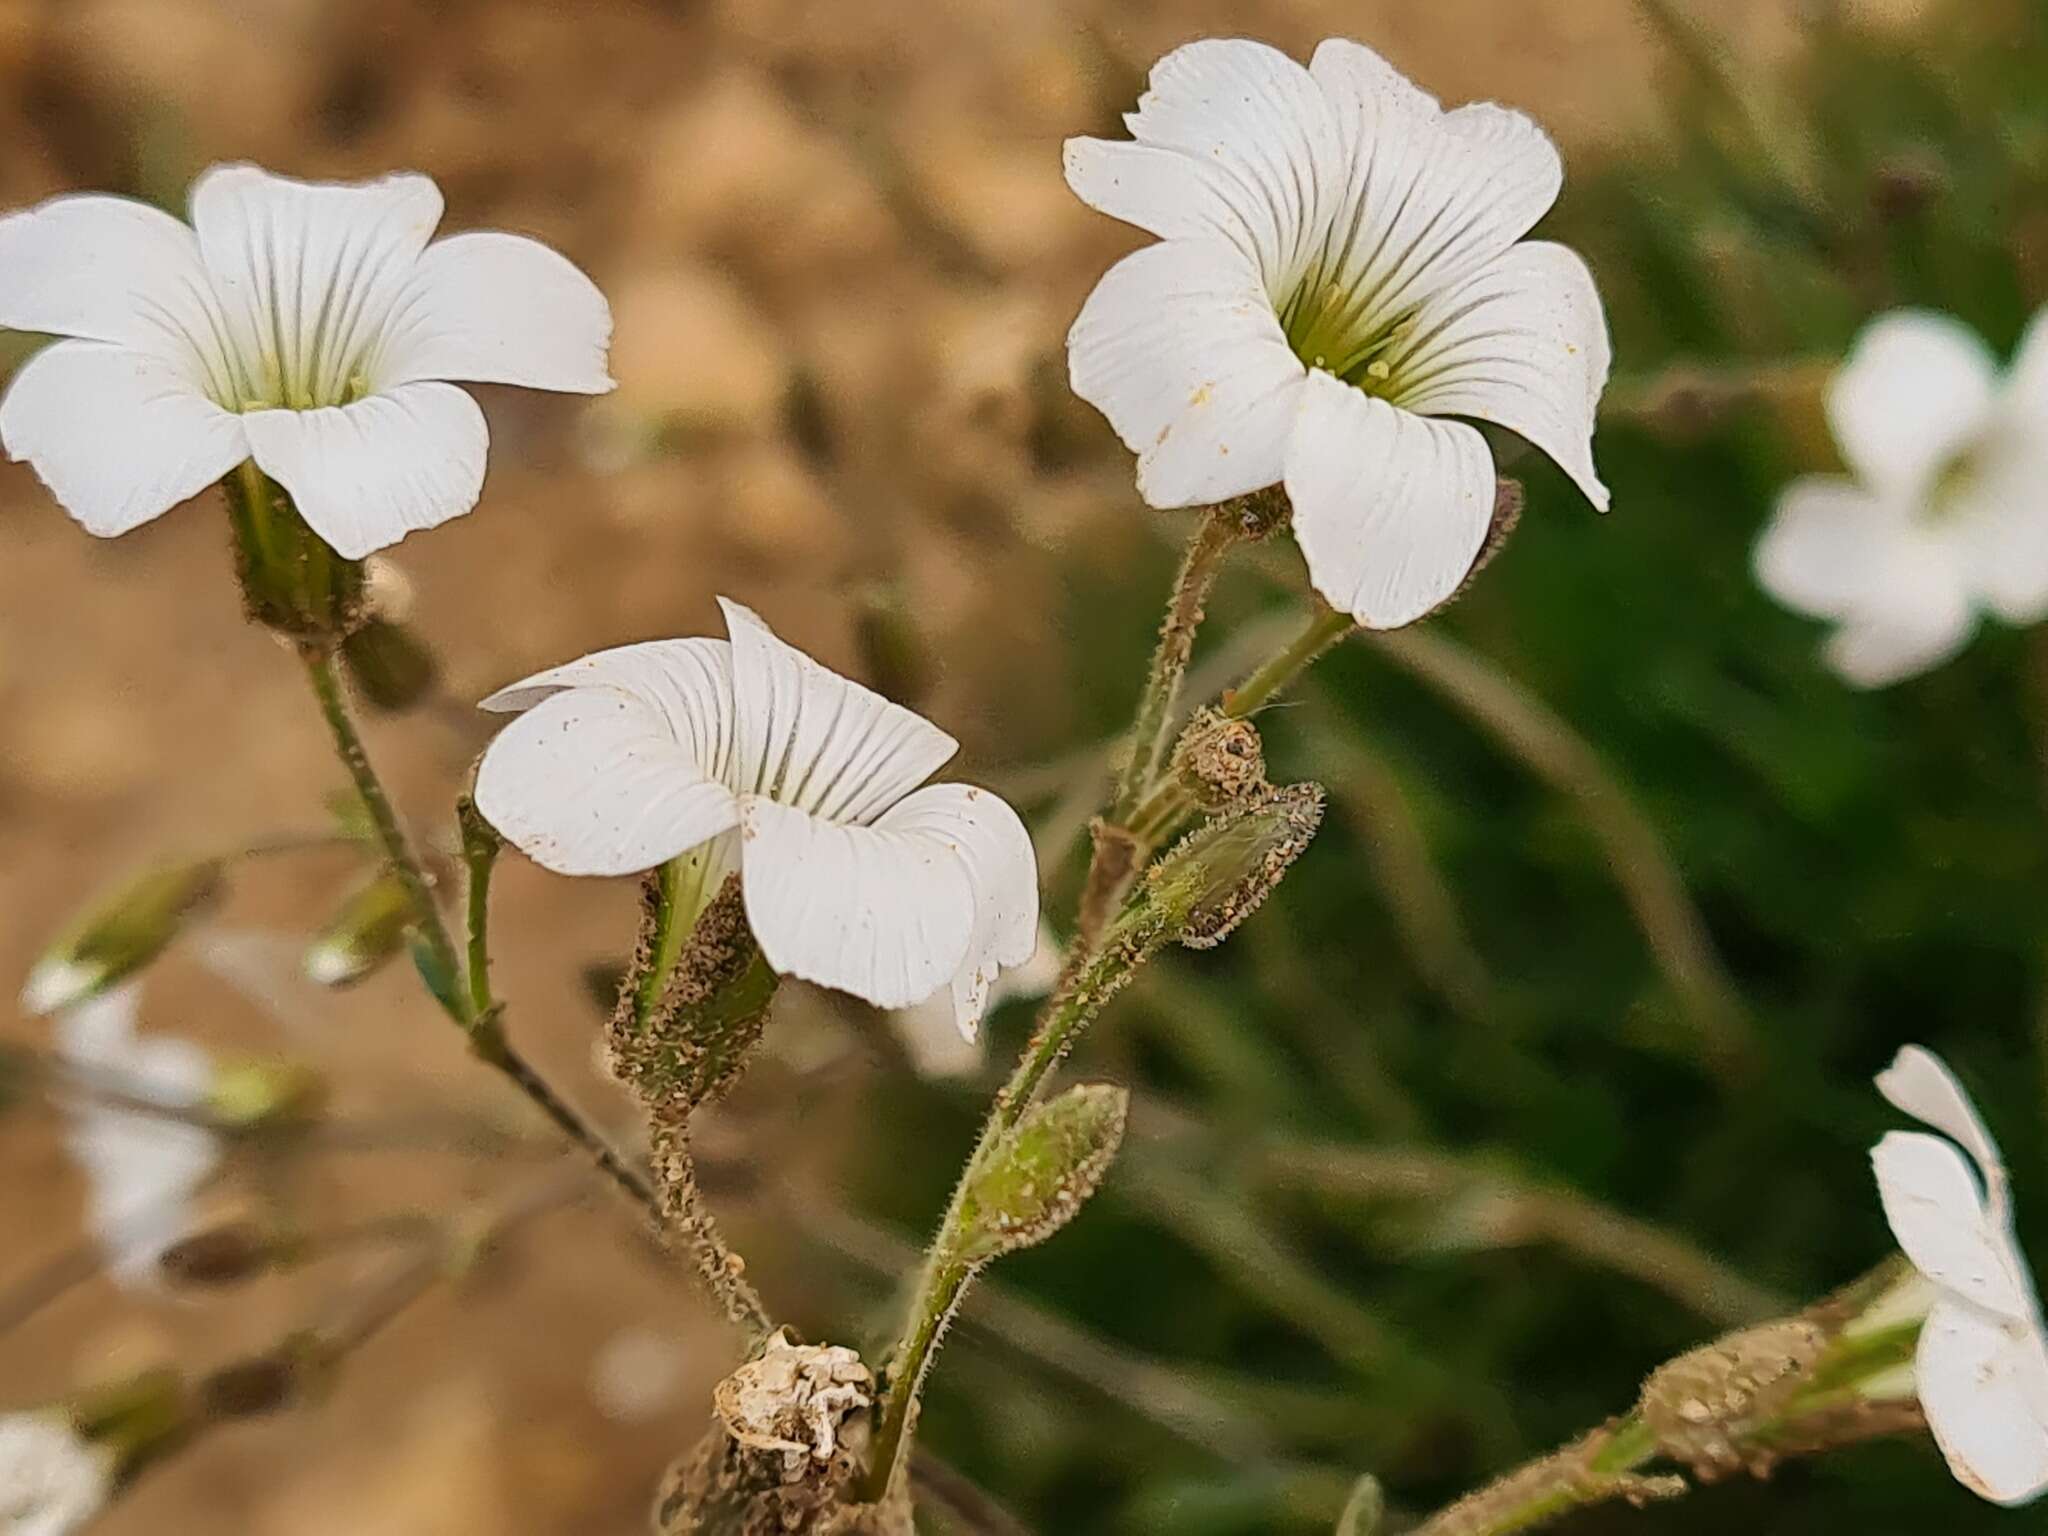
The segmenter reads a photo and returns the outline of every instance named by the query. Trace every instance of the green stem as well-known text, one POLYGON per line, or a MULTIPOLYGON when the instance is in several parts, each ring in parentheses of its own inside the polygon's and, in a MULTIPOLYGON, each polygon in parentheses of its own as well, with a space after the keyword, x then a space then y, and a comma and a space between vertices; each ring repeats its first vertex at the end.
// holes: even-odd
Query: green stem
POLYGON ((449 1016, 468 1029, 476 1018, 467 998, 452 985, 461 972, 458 959, 425 870, 412 848, 366 752, 362 739, 348 708, 333 650, 323 645, 301 646, 300 656, 340 758, 367 812, 384 860, 406 889, 414 914, 414 927, 423 953, 420 958, 430 989, 449 1016))
POLYGON ((909 1322, 890 1357, 877 1437, 867 1474, 865 1497, 878 1502, 887 1492, 903 1458, 911 1421, 938 1343, 972 1280, 973 1267, 958 1256, 964 1193, 978 1170, 1023 1116, 1043 1084, 1095 1016, 1172 933, 1172 922, 1142 902, 1113 929, 1108 940, 1075 971, 1054 996, 1016 1068, 996 1099, 931 1246, 909 1312, 909 1322))
MULTIPOLYGON (((1308 622, 1292 641, 1275 653, 1239 686, 1223 695, 1220 707, 1225 718, 1247 720, 1299 680, 1309 667, 1357 628, 1354 620, 1319 601, 1308 622)), ((1169 782, 1159 785, 1125 823, 1143 844, 1156 847, 1165 842, 1194 807, 1191 797, 1179 783, 1169 782)))
POLYGON ((469 1006, 473 1018, 482 1018, 496 1007, 491 986, 488 921, 491 880, 502 840, 477 810, 472 799, 467 794, 458 801, 457 815, 466 875, 467 975, 469 1006))
POLYGON ((1129 741, 1129 753, 1110 815, 1113 822, 1123 825, 1149 792, 1165 767, 1171 750, 1175 707, 1207 602, 1228 552, 1242 535, 1242 521, 1227 505, 1206 511, 1177 574, 1129 741))
POLYGON ((661 866, 657 874, 658 898, 654 911, 651 962, 638 979, 634 997, 634 1019, 636 1027, 644 1031, 655 1014, 694 923, 695 913, 685 913, 679 900, 681 860, 673 860, 661 866))

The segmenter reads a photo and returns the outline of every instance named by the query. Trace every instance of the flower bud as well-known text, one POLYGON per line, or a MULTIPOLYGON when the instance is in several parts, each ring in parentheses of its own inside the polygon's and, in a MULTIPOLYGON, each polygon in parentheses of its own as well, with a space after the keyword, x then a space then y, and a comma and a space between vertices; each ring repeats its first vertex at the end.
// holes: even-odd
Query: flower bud
POLYGON ((1219 944, 1270 895, 1319 828, 1324 813, 1325 793, 1318 784, 1303 783, 1275 789, 1250 803, 1217 816, 1170 850, 1148 874, 1139 901, 1167 923, 1170 936, 1190 948, 1209 948, 1219 944))
POLYGON ((1177 780, 1205 809, 1219 809, 1255 798, 1268 790, 1262 744, 1257 728, 1251 722, 1205 707, 1196 714, 1175 745, 1171 768, 1177 780))
POLYGON ((304 953, 302 964, 306 977, 322 986, 341 987, 360 981, 404 951, 413 911, 407 886, 393 873, 384 873, 353 892, 327 926, 315 938, 304 953))
POLYGON ((192 1234, 166 1248, 157 1261, 159 1270, 170 1284, 195 1288, 216 1288, 239 1284, 264 1274, 282 1254, 284 1246, 277 1234, 251 1221, 230 1221, 192 1234))
POLYGON ((979 1266, 1000 1256, 1039 1244, 1064 1227, 1095 1192, 1122 1142, 1128 1109, 1128 1093, 1118 1086, 1080 1085, 1029 1111, 984 1161, 970 1173, 963 1191, 954 1253, 965 1264, 979 1266))
POLYGON ((252 460, 220 481, 235 537, 236 564, 248 618, 296 641, 336 645, 359 627, 366 616, 364 563, 342 557, 306 525, 286 489, 259 471, 252 460))
POLYGON ((247 1061, 224 1066, 217 1072, 207 1099, 208 1107, 221 1126, 246 1133, 300 1124, 318 1117, 327 1096, 326 1082, 314 1068, 290 1061, 247 1061))
POLYGON ((361 696, 376 709, 394 713, 408 709, 430 694, 438 680, 438 666, 431 650, 408 628, 388 618, 372 617, 347 636, 342 646, 342 657, 361 696))
POLYGON ((1383 1490, 1377 1479, 1368 1474, 1360 1477, 1338 1521, 1334 1536, 1375 1536, 1384 1517, 1385 1505, 1383 1490))
POLYGON ((21 1007, 33 1014, 48 1014, 84 1002, 144 968, 175 938, 189 919, 209 908, 224 890, 224 868, 219 860, 163 865, 140 874, 88 911, 36 961, 21 995, 21 1007))

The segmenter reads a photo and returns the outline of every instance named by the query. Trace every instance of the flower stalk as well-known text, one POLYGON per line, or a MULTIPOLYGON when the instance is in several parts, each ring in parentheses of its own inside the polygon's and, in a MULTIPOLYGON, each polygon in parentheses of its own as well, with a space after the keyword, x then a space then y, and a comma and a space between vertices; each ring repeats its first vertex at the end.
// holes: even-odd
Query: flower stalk
POLYGON ((244 462, 220 482, 234 535, 237 570, 249 619, 301 643, 338 646, 360 627, 367 615, 363 562, 343 558, 306 524, 286 490, 263 473, 252 459, 244 462))

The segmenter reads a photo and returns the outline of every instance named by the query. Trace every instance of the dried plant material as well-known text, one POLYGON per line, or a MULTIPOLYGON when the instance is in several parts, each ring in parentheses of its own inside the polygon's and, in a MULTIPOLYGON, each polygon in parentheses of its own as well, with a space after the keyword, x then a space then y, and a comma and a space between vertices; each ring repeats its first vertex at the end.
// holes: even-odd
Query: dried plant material
POLYGON ((842 1346, 797 1345, 787 1328, 774 1335, 764 1352, 721 1381, 714 1391, 714 1407, 726 1429, 737 1443, 753 1451, 781 1453, 787 1475, 799 1475, 805 1459, 827 1463, 839 1451, 841 1422, 872 1403, 873 1376, 854 1351, 842 1346))
POLYGON ((1792 1402, 1830 1345, 1827 1331, 1810 1319, 1794 1318, 1742 1331, 1671 1361, 1652 1374, 1645 1385, 1640 1410, 1663 1454, 1689 1467, 1701 1481, 1712 1481, 1735 1472, 1768 1475, 1776 1455, 1753 1440, 1753 1432, 1773 1419, 1792 1402))
POLYGON ((971 1171, 962 1192, 955 1253, 962 1262, 979 1266, 996 1258, 1041 1243, 1065 1226, 1096 1191, 1122 1142, 1130 1097, 1124 1089, 1109 1085, 1081 1085, 1029 1111, 983 1165, 971 1171))
POLYGON ((1174 776, 1205 809, 1215 810, 1253 800, 1268 790, 1262 742, 1257 727, 1248 720, 1232 717, 1213 707, 1200 709, 1176 743, 1172 764, 1174 776))

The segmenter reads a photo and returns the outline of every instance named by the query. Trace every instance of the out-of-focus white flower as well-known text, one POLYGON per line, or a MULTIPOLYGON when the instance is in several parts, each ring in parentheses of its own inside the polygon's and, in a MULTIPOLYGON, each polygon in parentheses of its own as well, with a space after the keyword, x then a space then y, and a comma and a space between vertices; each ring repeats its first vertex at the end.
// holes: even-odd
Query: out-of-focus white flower
POLYGON ((588 1386, 592 1402, 605 1417, 622 1424, 638 1424, 657 1418, 676 1404, 687 1375, 688 1355, 677 1338, 642 1326, 618 1331, 598 1352, 591 1364, 588 1386))
POLYGON ((1823 650, 1827 665, 1855 687, 1881 687, 1929 670, 1963 649, 1984 612, 2019 626, 2048 618, 2048 315, 2036 320, 2004 379, 1985 344, 1961 323, 1940 314, 1908 311, 1882 316, 1866 329, 1832 384, 1827 404, 1830 426, 1851 476, 1809 476, 1788 486, 1754 552, 1755 575, 1769 593, 1790 608, 1837 623, 1823 650))
POLYGON ((112 1450, 86 1442, 63 1416, 53 1413, 19 1413, 0 1416, 0 1532, 7 1536, 66 1536, 85 1527, 105 1505, 115 1476, 112 1450))
MULTIPOLYGON (((149 1285, 163 1251, 189 1233, 194 1223, 191 1201, 219 1163, 218 1138, 204 1126, 78 1094, 69 1102, 68 1146, 89 1177, 89 1222, 106 1253, 109 1272, 124 1285, 149 1285)), ((102 1074, 125 1094, 143 1097, 172 1111, 194 1109, 205 1101, 215 1078, 207 1053, 191 1042, 163 1037, 143 1039, 136 1036, 140 984, 131 984, 100 995, 59 1015, 55 1046, 61 1059, 85 1075, 102 1074)))
POLYGON ((64 336, 21 367, 0 406, 0 438, 14 460, 28 460, 70 514, 93 535, 115 536, 153 519, 250 459, 289 491, 306 523, 342 556, 357 558, 471 510, 481 493, 489 439, 481 410, 452 380, 598 394, 613 387, 605 366, 612 320, 604 297, 572 263, 536 241, 500 232, 470 233, 430 243, 444 206, 433 180, 409 173, 360 184, 305 183, 239 164, 206 171, 190 190, 191 227, 141 202, 103 195, 64 195, 0 221, 0 326, 64 336))
POLYGON ((1874 1148, 1873 1161, 1886 1217, 1905 1254, 1937 1292, 1917 1344, 1914 1366, 1918 1395, 1932 1431, 1958 1481, 1988 1500, 2007 1506, 2028 1503, 2048 1488, 2048 1350, 2031 1273, 2015 1237, 2006 1172, 1999 1151, 1964 1090, 1937 1056, 1909 1045, 1875 1081, 1891 1104, 1943 1133, 1891 1132, 1874 1148))
MULTIPOLYGON (((892 1014, 891 1022, 915 1070, 922 1077, 936 1079, 967 1077, 978 1070, 986 1053, 978 1035, 969 1035, 958 1029, 950 999, 937 996, 892 1014)), ((1058 982, 1063 963, 1061 947, 1049 928, 1041 924, 1034 953, 1021 966, 1002 972, 990 992, 986 1006, 991 1010, 1006 1001, 1042 998, 1051 993, 1058 982)))
POLYGON ((1318 592, 1367 626, 1389 628, 1417 620, 1457 591, 1482 549, 1495 507, 1495 462, 1471 416, 1507 427, 1555 459, 1600 509, 1609 505, 1590 453, 1594 414, 1612 359, 1602 308, 1586 265, 1565 247, 1522 239, 1553 203, 1563 180, 1556 147, 1525 115, 1484 103, 1447 111, 1366 47, 1336 38, 1319 45, 1307 69, 1268 46, 1244 40, 1202 40, 1160 59, 1129 125, 1132 142, 1074 139, 1066 145, 1066 179, 1085 203, 1160 237, 1110 269, 1090 297, 1068 336, 1072 387, 1103 412, 1138 458, 1138 489, 1155 508, 1207 504, 1283 482, 1293 506, 1293 526, 1318 592))
POLYGON ((919 785, 954 754, 956 742, 923 718, 822 667, 775 637, 752 611, 721 598, 731 641, 702 638, 646 643, 608 650, 533 676, 482 701, 486 709, 525 712, 495 739, 478 768, 475 803, 502 834, 543 866, 573 876, 642 872, 702 847, 702 889, 714 892, 727 871, 741 871, 747 919, 769 964, 779 972, 854 994, 879 1007, 901 1008, 947 989, 957 1028, 973 1033, 1000 969, 1027 961, 1037 940, 1036 856, 1015 810, 988 790, 957 784, 919 785))

